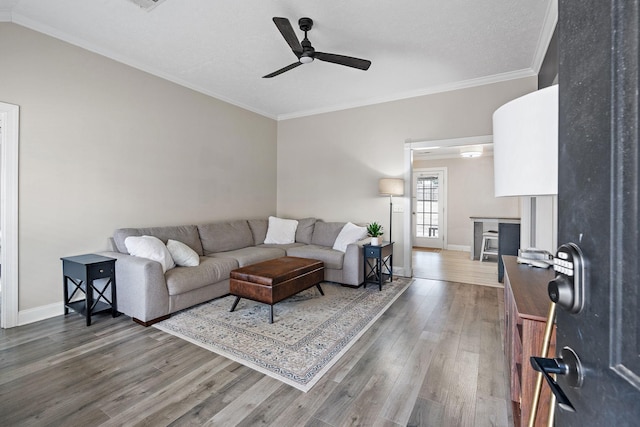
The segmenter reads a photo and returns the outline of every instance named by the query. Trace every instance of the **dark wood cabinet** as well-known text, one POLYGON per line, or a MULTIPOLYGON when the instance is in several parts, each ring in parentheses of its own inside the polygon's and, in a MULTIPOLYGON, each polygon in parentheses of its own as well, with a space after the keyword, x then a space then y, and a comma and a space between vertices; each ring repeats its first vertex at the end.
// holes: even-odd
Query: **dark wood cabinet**
MULTIPOLYGON (((510 382, 510 394, 513 410, 514 426, 528 426, 537 376, 529 361, 531 356, 541 356, 547 317, 550 305, 547 289, 548 282, 554 278, 553 269, 544 269, 518 264, 515 256, 504 256, 505 276, 504 298, 505 310, 505 328, 504 347, 510 382)), ((535 426, 547 426, 550 398, 549 386, 543 385, 535 426)), ((555 327, 549 351, 550 355, 555 354, 555 327)))

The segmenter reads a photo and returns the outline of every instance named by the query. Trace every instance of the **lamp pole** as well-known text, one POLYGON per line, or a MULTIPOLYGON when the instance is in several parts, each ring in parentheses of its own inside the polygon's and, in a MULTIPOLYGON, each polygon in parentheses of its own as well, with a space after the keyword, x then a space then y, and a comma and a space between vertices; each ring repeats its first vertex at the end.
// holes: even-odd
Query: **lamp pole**
POLYGON ((392 199, 393 195, 389 194, 390 200, 390 211, 389 234, 389 242, 392 242, 392 220, 393 206, 392 199))
POLYGON ((403 196, 404 192, 404 180, 397 178, 383 178, 379 180, 379 195, 389 195, 390 214, 389 217, 389 237, 388 241, 391 242, 392 240, 393 201, 392 200, 393 195, 403 196))

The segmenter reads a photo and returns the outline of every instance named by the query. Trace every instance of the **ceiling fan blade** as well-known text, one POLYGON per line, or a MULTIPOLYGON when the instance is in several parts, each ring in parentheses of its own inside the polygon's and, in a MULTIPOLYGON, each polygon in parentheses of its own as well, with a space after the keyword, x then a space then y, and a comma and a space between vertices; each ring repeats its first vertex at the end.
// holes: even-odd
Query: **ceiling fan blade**
POLYGON ((275 17, 274 16, 273 21, 284 38, 291 48, 295 55, 299 58, 303 52, 302 47, 291 25, 290 21, 287 18, 275 17))
POLYGON ((283 68, 262 77, 265 78, 271 78, 290 70, 302 64, 301 62, 295 62, 283 68))
POLYGON ((346 66, 363 70, 367 70, 371 66, 371 61, 361 59, 347 56, 327 53, 319 52, 315 52, 315 58, 324 61, 346 66))

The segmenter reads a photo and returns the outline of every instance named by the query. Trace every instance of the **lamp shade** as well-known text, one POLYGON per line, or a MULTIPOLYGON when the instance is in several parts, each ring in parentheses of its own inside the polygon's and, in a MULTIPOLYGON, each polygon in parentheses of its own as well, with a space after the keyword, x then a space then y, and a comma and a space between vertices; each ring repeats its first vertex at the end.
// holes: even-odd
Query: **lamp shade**
POLYGON ((380 195, 400 196, 404 195, 404 180, 397 178, 383 178, 379 180, 379 191, 380 195))
POLYGON ((555 85, 520 97, 504 105, 494 112, 493 118, 494 170, 495 196, 537 196, 557 194, 558 168, 558 86, 555 85))

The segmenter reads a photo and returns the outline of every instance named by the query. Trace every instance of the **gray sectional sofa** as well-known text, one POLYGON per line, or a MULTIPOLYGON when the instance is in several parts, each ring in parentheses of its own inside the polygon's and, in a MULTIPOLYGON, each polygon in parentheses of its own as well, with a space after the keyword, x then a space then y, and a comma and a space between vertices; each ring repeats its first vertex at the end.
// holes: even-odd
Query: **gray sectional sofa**
POLYGON ((331 249, 345 223, 320 221, 312 218, 298 220, 294 244, 264 244, 269 222, 265 219, 238 220, 192 225, 143 228, 125 228, 116 230, 111 240, 112 250, 99 253, 116 259, 117 302, 119 311, 131 317, 140 324, 149 325, 166 318, 172 313, 209 300, 229 294, 229 274, 234 269, 259 262, 284 256, 292 256, 322 260, 325 265, 325 280, 358 287, 363 281, 363 261, 362 246, 370 240, 366 238, 348 245, 345 252, 331 249), (200 257, 200 265, 193 267, 175 267, 164 272, 160 263, 149 259, 129 255, 124 241, 128 236, 154 236, 166 243, 170 239, 182 242, 195 251, 200 257))

